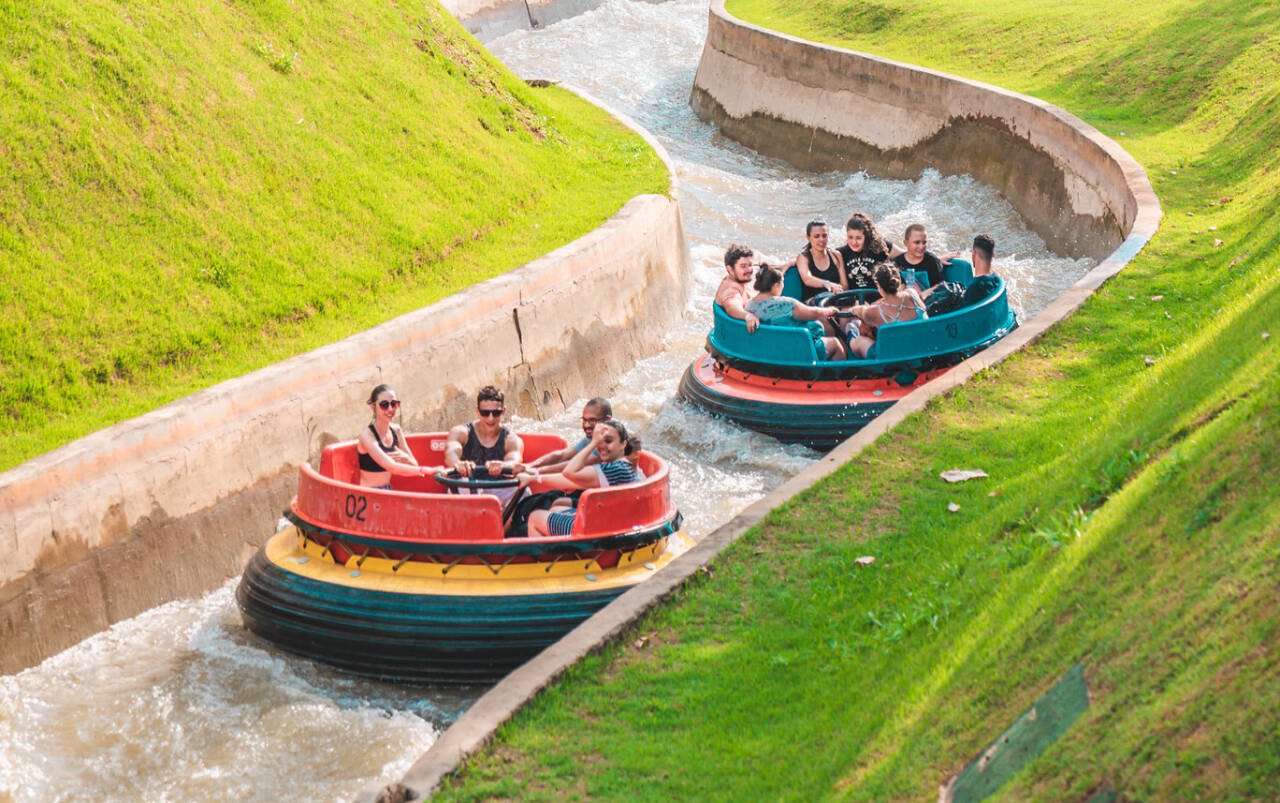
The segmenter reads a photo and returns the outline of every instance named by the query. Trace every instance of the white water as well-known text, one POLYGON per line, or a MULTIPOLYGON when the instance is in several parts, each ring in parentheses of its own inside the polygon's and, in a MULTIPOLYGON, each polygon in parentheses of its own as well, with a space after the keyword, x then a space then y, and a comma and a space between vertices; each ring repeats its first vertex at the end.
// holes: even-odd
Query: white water
MULTIPOLYGON (((397 777, 476 696, 479 689, 403 688, 352 679, 277 652, 245 633, 232 597, 233 583, 198 600, 177 601, 118 625, 20 675, 0 677, 0 800, 41 801, 90 796, 97 800, 344 800, 397 777)), ((489 46, 524 77, 548 78, 578 86, 635 118, 660 138, 675 160, 696 275, 683 326, 674 331, 664 353, 642 361, 619 381, 614 412, 672 462, 673 493, 693 534, 704 534, 814 459, 813 455, 706 417, 672 401, 680 374, 702 347, 725 246, 743 242, 774 263, 791 259, 803 244, 803 225, 814 217, 831 221, 834 246, 851 211, 866 211, 893 240, 909 222, 925 222, 934 252, 964 251, 974 232, 990 232, 998 242, 997 270, 1008 280, 1014 305, 1024 315, 1040 309, 1087 270, 1090 263, 1053 257, 997 193, 966 178, 943 178, 931 172, 917 181, 882 181, 862 175, 806 174, 735 145, 695 118, 687 101, 705 30, 706 4, 678 0, 661 4, 608 0, 605 6, 541 32, 512 34, 489 46)), ((517 422, 520 426, 575 434, 581 403, 547 422, 517 422)))

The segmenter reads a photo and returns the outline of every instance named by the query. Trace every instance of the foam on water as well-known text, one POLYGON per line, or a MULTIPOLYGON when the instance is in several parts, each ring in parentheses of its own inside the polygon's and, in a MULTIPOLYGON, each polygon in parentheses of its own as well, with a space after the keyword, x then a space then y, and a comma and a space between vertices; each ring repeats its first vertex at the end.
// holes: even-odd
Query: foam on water
MULTIPOLYGON (((88 796, 98 800, 283 799, 342 800, 397 777, 482 690, 398 687, 352 679, 282 654, 246 633, 234 604, 232 583, 200 599, 174 602, 117 625, 24 673, 0 678, 0 799, 7 792, 20 802, 88 796)), ((831 221, 834 246, 843 240, 843 222, 854 209, 866 211, 896 241, 908 222, 925 222, 933 251, 965 251, 973 232, 986 231, 998 240, 997 267, 1009 282, 1014 304, 1023 315, 1036 311, 1084 273, 1090 264, 1052 256, 999 194, 969 179, 928 172, 916 181, 885 181, 859 175, 803 173, 730 142, 694 116, 687 102, 705 31, 706 2, 675 0, 661 4, 610 0, 597 9, 539 32, 511 34, 490 47, 524 77, 549 78, 581 87, 640 121, 663 141, 675 161, 694 268, 692 298, 662 353, 641 361, 620 380, 613 397, 616 415, 642 434, 646 447, 667 456, 672 465, 673 494, 693 535, 705 534, 815 459, 813 453, 743 431, 672 400, 681 372, 702 349, 725 247, 730 241, 750 244, 765 260, 784 263, 798 253, 809 218, 831 221)), ((515 421, 517 426, 575 435, 582 402, 546 422, 515 421)))

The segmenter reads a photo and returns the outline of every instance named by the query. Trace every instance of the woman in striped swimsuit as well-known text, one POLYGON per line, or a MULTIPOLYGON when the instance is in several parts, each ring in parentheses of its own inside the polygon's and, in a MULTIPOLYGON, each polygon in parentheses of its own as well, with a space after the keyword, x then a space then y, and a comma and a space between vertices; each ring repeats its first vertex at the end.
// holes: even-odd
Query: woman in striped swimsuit
MULTIPOLYGON (((591 441, 572 458, 560 474, 541 475, 536 472, 520 474, 522 485, 537 480, 546 486, 568 490, 610 487, 636 482, 643 478, 631 459, 640 451, 639 437, 629 435, 624 424, 614 418, 595 424, 591 441), (594 451, 599 457, 599 464, 587 465, 588 458, 594 451)), ((534 536, 567 536, 571 534, 576 514, 576 508, 564 506, 572 503, 567 500, 560 500, 549 510, 538 510, 530 513, 528 521, 529 535, 534 536)))

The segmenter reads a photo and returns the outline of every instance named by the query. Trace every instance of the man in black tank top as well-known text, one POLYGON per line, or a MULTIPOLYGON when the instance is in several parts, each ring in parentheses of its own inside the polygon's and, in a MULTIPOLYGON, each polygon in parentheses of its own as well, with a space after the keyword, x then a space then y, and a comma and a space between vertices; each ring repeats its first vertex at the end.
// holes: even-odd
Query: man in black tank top
POLYGON ((521 439, 501 423, 505 412, 503 393, 493 386, 484 386, 477 396, 477 418, 472 422, 453 427, 449 434, 443 461, 446 467, 454 469, 464 476, 470 476, 477 466, 483 466, 491 474, 500 474, 505 468, 516 474, 522 467, 523 446, 521 439))

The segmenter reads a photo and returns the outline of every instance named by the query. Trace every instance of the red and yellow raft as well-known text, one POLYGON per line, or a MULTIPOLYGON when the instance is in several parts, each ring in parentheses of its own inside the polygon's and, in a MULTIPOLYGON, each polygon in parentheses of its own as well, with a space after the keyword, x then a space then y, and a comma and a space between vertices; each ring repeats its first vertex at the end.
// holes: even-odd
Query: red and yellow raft
MULTIPOLYGON (((317 471, 307 464, 300 467, 298 493, 285 514, 291 523, 268 541, 250 561, 236 593, 247 628, 281 648, 356 674, 395 681, 469 683, 491 682, 518 666, 634 585, 641 583, 693 544, 680 530, 681 516, 670 499, 667 462, 646 451, 638 457, 646 478, 637 484, 583 491, 573 531, 569 537, 504 538, 503 511, 495 495, 451 495, 432 477, 394 477, 391 491, 359 486, 355 441, 327 446, 317 471)), ((421 465, 440 466, 447 436, 443 433, 407 435, 408 445, 421 465)), ((558 436, 523 434, 528 460, 566 445, 558 436)))

